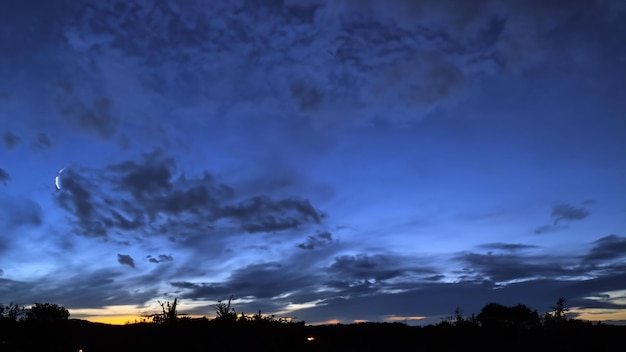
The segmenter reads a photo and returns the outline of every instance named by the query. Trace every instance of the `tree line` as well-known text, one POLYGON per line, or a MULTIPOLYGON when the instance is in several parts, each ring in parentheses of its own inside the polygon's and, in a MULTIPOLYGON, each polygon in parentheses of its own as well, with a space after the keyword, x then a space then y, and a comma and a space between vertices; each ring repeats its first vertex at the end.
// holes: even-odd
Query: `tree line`
MULTIPOLYGON (((437 325, 468 326, 477 326, 487 328, 500 327, 533 328, 543 326, 556 326, 564 324, 570 320, 566 315, 569 310, 566 306, 566 298, 560 297, 548 313, 541 315, 535 310, 531 310, 528 306, 521 304, 508 307, 494 302, 486 304, 477 315, 473 314, 468 317, 464 317, 461 309, 457 307, 454 316, 443 320, 437 325)), ((7 322, 52 321, 65 320, 70 317, 70 312, 63 306, 50 303, 35 303, 29 307, 20 306, 14 303, 0 304, 0 321, 7 322)), ((277 318, 273 315, 263 315, 260 310, 254 314, 238 313, 233 306, 231 296, 227 303, 220 301, 215 305, 215 314, 214 321, 224 323, 230 323, 251 321, 258 322, 293 323, 295 319, 289 318, 277 318)), ((147 314, 143 316, 156 324, 172 324, 182 320, 187 320, 191 319, 187 314, 178 312, 178 297, 173 302, 167 301, 163 302, 157 301, 162 311, 155 313, 147 314)))

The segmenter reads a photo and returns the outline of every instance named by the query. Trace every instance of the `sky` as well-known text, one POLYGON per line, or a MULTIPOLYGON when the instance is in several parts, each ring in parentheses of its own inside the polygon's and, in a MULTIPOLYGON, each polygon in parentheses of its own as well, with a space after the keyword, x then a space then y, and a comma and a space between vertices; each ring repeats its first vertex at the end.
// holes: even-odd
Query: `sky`
POLYGON ((236 311, 269 313, 310 323, 400 321, 415 324, 438 323, 460 307, 467 316, 491 302, 507 305, 522 303, 543 314, 563 296, 573 318, 626 323, 626 2, 617 0, 573 1, 334 0, 232 1, 27 1, 2 1, 0 23, 0 303, 50 302, 66 306, 74 318, 121 324, 159 310, 158 302, 180 300, 179 313, 215 317, 215 303, 232 298, 236 311))

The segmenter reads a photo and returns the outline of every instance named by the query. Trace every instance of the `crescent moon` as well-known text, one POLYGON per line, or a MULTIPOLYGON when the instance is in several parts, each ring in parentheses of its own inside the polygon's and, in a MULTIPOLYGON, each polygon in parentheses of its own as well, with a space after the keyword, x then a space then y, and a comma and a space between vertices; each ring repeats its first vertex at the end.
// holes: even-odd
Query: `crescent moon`
POLYGON ((61 182, 60 177, 61 173, 65 170, 64 169, 63 167, 62 169, 58 171, 57 176, 55 178, 55 186, 57 190, 61 190, 61 182))

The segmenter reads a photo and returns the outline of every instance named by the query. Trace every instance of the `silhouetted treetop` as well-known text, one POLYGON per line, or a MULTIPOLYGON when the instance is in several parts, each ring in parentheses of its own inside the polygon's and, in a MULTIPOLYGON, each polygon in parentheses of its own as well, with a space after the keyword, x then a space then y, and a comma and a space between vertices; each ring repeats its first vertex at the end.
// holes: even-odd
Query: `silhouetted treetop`
POLYGON ((26 312, 26 321, 44 321, 63 320, 67 320, 70 315, 69 311, 64 307, 56 304, 46 303, 34 303, 26 312))

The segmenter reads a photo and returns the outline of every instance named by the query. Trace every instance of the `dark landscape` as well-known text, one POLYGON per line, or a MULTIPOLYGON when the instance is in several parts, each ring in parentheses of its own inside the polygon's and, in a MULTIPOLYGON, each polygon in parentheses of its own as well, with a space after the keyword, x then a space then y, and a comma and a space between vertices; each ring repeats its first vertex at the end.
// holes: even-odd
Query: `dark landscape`
POLYGON ((163 311, 146 317, 152 320, 121 325, 110 325, 69 318, 69 312, 63 307, 55 304, 37 303, 28 309, 12 304, 1 306, 2 318, 0 328, 0 351, 215 351, 457 351, 467 350, 494 351, 614 351, 626 337, 626 327, 567 318, 564 300, 559 300, 552 311, 541 316, 523 304, 508 307, 495 303, 486 304, 478 314, 464 317, 459 309, 451 317, 433 325, 421 326, 410 326, 404 323, 361 323, 311 326, 305 323, 261 314, 246 315, 237 312, 227 304, 218 303, 216 317, 191 318, 177 315, 176 301, 162 305, 163 311))

